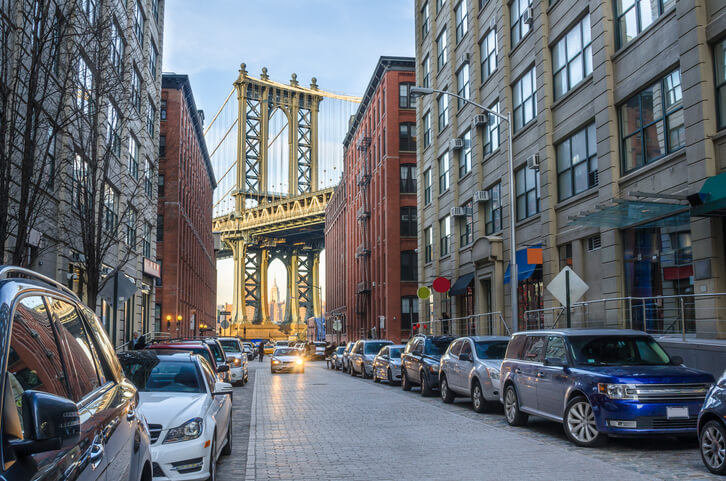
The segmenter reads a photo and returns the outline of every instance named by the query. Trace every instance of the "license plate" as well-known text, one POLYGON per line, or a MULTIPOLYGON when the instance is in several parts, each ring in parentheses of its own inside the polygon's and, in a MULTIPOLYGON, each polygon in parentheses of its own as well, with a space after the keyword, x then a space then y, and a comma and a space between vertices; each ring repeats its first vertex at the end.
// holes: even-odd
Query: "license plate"
POLYGON ((688 407, 667 407, 667 419, 681 419, 688 418, 689 414, 688 407))

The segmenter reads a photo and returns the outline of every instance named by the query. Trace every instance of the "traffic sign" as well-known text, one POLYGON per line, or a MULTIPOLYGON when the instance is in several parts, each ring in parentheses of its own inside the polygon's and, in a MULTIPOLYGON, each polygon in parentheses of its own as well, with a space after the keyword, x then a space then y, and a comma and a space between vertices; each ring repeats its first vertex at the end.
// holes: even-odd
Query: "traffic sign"
POLYGON ((224 329, 228 329, 230 325, 228 321, 225 319, 221 321, 221 327, 224 329))
POLYGON ((342 324, 341 320, 337 319, 333 321, 333 330, 337 332, 341 331, 342 325, 342 324))
POLYGON ((566 307, 567 327, 571 327, 571 315, 570 308, 572 303, 578 301, 585 293, 590 288, 569 266, 565 266, 559 274, 547 285, 547 289, 560 303, 566 307))

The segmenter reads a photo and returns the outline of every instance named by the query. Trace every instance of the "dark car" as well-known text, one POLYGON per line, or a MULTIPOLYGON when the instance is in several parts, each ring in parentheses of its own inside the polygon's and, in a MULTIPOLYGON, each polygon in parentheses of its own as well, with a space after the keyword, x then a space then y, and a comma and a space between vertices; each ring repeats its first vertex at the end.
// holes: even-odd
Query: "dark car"
POLYGON ((346 344, 345 349, 342 356, 342 361, 341 363, 343 372, 348 372, 350 368, 350 358, 349 360, 350 353, 356 342, 351 341, 346 344))
POLYGON ((224 349, 221 343, 218 339, 214 338, 206 338, 202 340, 208 345, 213 355, 216 365, 218 372, 224 372, 224 377, 223 381, 231 383, 231 376, 230 369, 224 349), (227 366, 227 370, 220 371, 220 367, 227 366))
POLYGON ((75 294, 58 282, 29 270, 2 265, 0 269, 0 328, 4 334, 0 339, 3 378, 2 387, 3 408, 2 412, 3 462, 0 478, 8 480, 151 480, 152 472, 148 435, 144 419, 136 414, 140 396, 133 384, 125 378, 114 349, 94 312, 82 304, 75 294))
POLYGON ((410 391, 413 386, 421 385, 421 395, 428 396, 433 395, 433 390, 438 388, 440 359, 449 346, 456 338, 452 336, 434 336, 419 334, 410 339, 402 355, 401 370, 401 386, 404 391, 410 391))
POLYGON ((205 358, 210 365, 211 366, 216 367, 217 374, 220 381, 225 382, 226 377, 225 375, 229 370, 229 366, 225 364, 221 365, 217 363, 216 358, 208 344, 200 340, 201 341, 173 341, 154 343, 147 346, 146 349, 163 350, 181 350, 190 351, 205 358))
POLYGON ((712 473, 726 475, 726 370, 708 393, 698 420, 699 444, 703 461, 706 466, 712 473))
POLYGON ((585 447, 597 446, 605 442, 608 436, 664 435, 695 438, 698 414, 714 378, 710 373, 683 366, 680 357, 671 358, 652 337, 642 331, 609 329, 561 329, 516 333, 511 340, 500 369, 501 399, 509 425, 523 425, 530 413, 562 423, 567 437, 577 445, 585 447))

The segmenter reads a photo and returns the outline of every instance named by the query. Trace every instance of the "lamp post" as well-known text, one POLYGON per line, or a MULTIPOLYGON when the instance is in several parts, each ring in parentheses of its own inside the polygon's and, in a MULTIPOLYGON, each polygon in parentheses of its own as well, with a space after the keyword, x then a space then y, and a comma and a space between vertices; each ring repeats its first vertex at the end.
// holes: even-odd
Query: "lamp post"
POLYGON ((179 337, 180 326, 181 324, 182 319, 182 315, 177 315, 176 321, 177 319, 176 327, 177 337, 179 337))
POLYGON ((438 93, 454 97, 472 105, 506 122, 508 127, 508 172, 510 203, 510 277, 511 299, 512 323, 512 332, 518 331, 518 301, 517 297, 518 285, 518 272, 516 260, 515 217, 515 195, 513 161, 512 140, 513 129, 511 121, 511 113, 507 112, 506 116, 492 110, 469 99, 447 91, 418 86, 414 86, 409 90, 412 96, 416 97, 438 93))

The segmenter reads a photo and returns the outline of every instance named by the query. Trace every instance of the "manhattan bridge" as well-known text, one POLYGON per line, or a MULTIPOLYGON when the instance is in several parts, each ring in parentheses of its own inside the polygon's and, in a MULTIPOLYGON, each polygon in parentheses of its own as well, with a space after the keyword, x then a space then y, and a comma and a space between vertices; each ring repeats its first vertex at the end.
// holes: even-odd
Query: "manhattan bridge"
POLYGON ((218 184, 215 194, 213 230, 222 242, 217 259, 232 257, 234 263, 233 276, 234 292, 230 324, 222 329, 225 335, 243 335, 248 338, 279 338, 297 334, 306 329, 307 318, 321 316, 320 256, 324 246, 325 209, 342 174, 343 142, 349 120, 361 102, 360 98, 331 93, 320 89, 314 77, 307 88, 298 82, 296 74, 285 84, 271 80, 265 67, 257 78, 248 73, 245 64, 241 64, 238 77, 224 103, 204 131, 218 184), (287 273, 285 318, 280 325, 271 322, 268 299, 268 267, 274 259, 280 259, 287 273))

